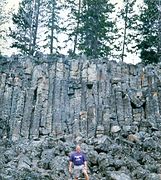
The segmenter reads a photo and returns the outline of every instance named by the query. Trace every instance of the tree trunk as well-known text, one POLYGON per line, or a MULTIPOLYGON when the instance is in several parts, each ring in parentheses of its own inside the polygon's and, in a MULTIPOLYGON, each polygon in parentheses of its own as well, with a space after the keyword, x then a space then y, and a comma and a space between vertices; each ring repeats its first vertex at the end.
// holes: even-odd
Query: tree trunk
POLYGON ((124 27, 124 31, 123 42, 122 53, 121 57, 122 63, 124 61, 125 51, 126 35, 127 29, 127 24, 128 10, 128 4, 129 6, 128 2, 129 4, 128 0, 125 8, 125 18, 124 27))
POLYGON ((30 10, 32 13, 30 17, 30 37, 29 50, 29 54, 31 54, 32 50, 32 48, 33 44, 32 46, 33 40, 33 28, 34 14, 35 0, 33 0, 33 4, 31 0, 31 3, 30 10))
POLYGON ((54 13, 55 8, 54 4, 54 0, 52 0, 52 20, 51 33, 50 46, 50 54, 53 54, 53 45, 54 31, 54 25, 55 11, 54 13))
POLYGON ((74 45, 73 54, 75 54, 77 45, 78 37, 78 31, 80 23, 80 19, 81 9, 81 0, 79 0, 78 11, 78 18, 76 32, 74 41, 74 45))
POLYGON ((32 56, 34 54, 36 47, 37 34, 39 18, 40 1, 41 0, 34 0, 33 2, 33 6, 31 5, 32 12, 31 19, 30 38, 29 52, 32 56))
POLYGON ((33 39, 33 44, 32 55, 35 51, 36 47, 37 33, 39 22, 39 18, 40 4, 40 0, 37 0, 37 5, 35 1, 35 23, 34 32, 33 36, 34 34, 33 39))

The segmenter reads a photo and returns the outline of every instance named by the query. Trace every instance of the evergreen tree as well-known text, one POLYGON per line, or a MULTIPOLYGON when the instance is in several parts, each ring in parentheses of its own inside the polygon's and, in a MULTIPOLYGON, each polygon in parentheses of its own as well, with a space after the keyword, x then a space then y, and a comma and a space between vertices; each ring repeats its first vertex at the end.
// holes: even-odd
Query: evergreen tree
POLYGON ((78 49, 88 56, 95 57, 93 58, 107 56, 109 55, 111 50, 110 45, 111 44, 113 43, 114 37, 112 33, 116 32, 115 31, 114 27, 114 23, 110 17, 110 16, 114 10, 114 5, 109 2, 109 0, 83 0, 82 5, 82 10, 80 18, 80 26, 78 29, 79 36, 78 43, 78 49))
POLYGON ((152 0, 154 1, 148 0, 144 0, 144 2, 145 6, 142 8, 141 13, 140 20, 142 23, 142 24, 139 29, 141 36, 142 34, 142 38, 138 43, 138 47, 141 51, 141 58, 143 63, 147 64, 152 63, 156 63, 158 62, 161 55, 160 53, 161 51, 160 45, 161 47, 160 40, 161 40, 160 33, 161 35, 160 14, 161 12, 158 10, 160 9, 159 4, 160 0, 152 0))
POLYGON ((72 43, 73 46, 71 46, 68 52, 70 56, 75 56, 77 52, 78 48, 77 46, 78 44, 78 29, 80 25, 81 8, 82 4, 82 0, 65 0, 65 4, 64 5, 65 9, 68 13, 67 12, 67 17, 65 22, 66 26, 65 24, 66 33, 68 37, 68 39, 64 41, 66 43, 66 46, 68 46, 67 44, 72 43))
POLYGON ((0 43, 1 41, 0 46, 0 52, 1 52, 3 45, 2 41, 3 43, 6 39, 5 29, 5 25, 8 21, 8 17, 9 18, 5 11, 4 11, 6 4, 7 6, 7 1, 5 0, 1 0, 0 3, 0 43))
POLYGON ((62 30, 59 24, 60 20, 60 10, 61 6, 58 4, 57 0, 46 0, 43 5, 44 5, 43 11, 44 15, 43 14, 44 18, 43 23, 46 28, 44 35, 45 35, 45 40, 44 38, 45 45, 42 47, 46 48, 44 49, 49 48, 50 54, 53 54, 55 50, 55 53, 59 53, 60 48, 61 49, 58 45, 58 35, 61 30, 62 30))
POLYGON ((118 17, 122 19, 124 23, 122 24, 124 24, 123 28, 120 29, 121 34, 120 36, 122 40, 121 40, 120 44, 121 56, 121 60, 124 61, 124 57, 126 56, 126 53, 132 53, 136 52, 137 49, 136 48, 134 45, 136 40, 137 40, 138 36, 138 30, 139 18, 138 11, 137 13, 134 9, 135 4, 136 6, 136 0, 123 0, 123 9, 119 12, 118 17))
POLYGON ((78 3, 78 8, 75 12, 76 20, 77 24, 76 22, 76 27, 74 33, 75 33, 74 42, 73 54, 77 53, 76 52, 77 45, 78 41, 78 32, 80 24, 81 10, 81 6, 82 0, 79 0, 78 3))
POLYGON ((0 38, 2 38, 3 26, 6 22, 6 17, 7 17, 5 12, 4 9, 5 5, 7 4, 6 0, 2 0, 1 2, 0 0, 0 38))
POLYGON ((14 40, 11 47, 14 47, 20 50, 20 52, 27 54, 33 55, 34 53, 37 49, 38 48, 37 43, 37 36, 39 21, 39 12, 41 3, 40 0, 33 0, 35 1, 29 0, 22 0, 22 2, 20 4, 18 11, 18 13, 14 13, 12 19, 15 26, 15 28, 11 29, 10 30, 10 35, 14 40))
POLYGON ((40 10, 41 0, 34 0, 32 10, 33 10, 32 14, 32 18, 30 26, 31 37, 29 49, 30 49, 30 54, 32 54, 33 55, 36 50, 37 46, 37 36, 39 21, 40 10))
POLYGON ((70 39, 67 39, 72 41, 74 46, 73 47, 70 51, 71 55, 76 54, 76 52, 83 53, 88 56, 95 57, 102 57, 107 56, 110 54, 111 48, 111 44, 113 43, 114 39, 114 33, 116 33, 115 25, 111 17, 111 15, 114 10, 114 5, 109 2, 109 0, 79 0, 75 1, 71 0, 66 0, 69 9, 68 20, 68 24, 69 38, 70 39))

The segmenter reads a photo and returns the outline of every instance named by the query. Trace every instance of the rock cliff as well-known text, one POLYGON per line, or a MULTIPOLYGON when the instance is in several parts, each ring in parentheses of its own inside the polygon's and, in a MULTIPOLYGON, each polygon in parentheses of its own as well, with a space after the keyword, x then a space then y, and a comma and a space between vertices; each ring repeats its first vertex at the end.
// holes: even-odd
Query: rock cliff
POLYGON ((140 64, 135 66, 122 63, 117 63, 106 59, 90 60, 83 59, 73 60, 68 60, 64 58, 54 59, 43 58, 35 59, 25 57, 15 58, 16 57, 1 61, 0 72, 0 105, 1 136, 7 136, 13 140, 16 140, 22 137, 29 138, 29 139, 51 134, 55 136, 66 134, 72 134, 76 136, 80 133, 88 137, 95 136, 100 128, 107 136, 117 130, 134 130, 132 131, 159 129, 161 128, 161 120, 160 116, 161 112, 161 66, 150 66, 144 67, 140 64))
POLYGON ((161 132, 161 65, 154 66, 150 65, 145 67, 141 64, 135 65, 101 59, 88 60, 84 58, 75 59, 47 57, 43 56, 38 58, 27 57, 23 56, 14 56, 10 58, 1 58, 0 65, 0 136, 2 140, 6 140, 15 143, 13 147, 17 147, 15 144, 22 141, 23 143, 27 142, 26 150, 22 151, 15 156, 9 151, 9 155, 13 157, 6 163, 13 162, 14 157, 18 158, 16 167, 22 166, 23 161, 28 162, 30 169, 34 164, 38 157, 41 169, 44 165, 46 170, 54 169, 44 162, 43 158, 36 154, 36 160, 26 159, 30 157, 32 152, 38 151, 42 156, 46 148, 42 147, 42 141, 46 138, 52 140, 55 144, 48 148, 47 155, 54 154, 56 146, 61 147, 66 147, 65 143, 70 144, 66 154, 65 149, 57 150, 60 154, 63 152, 63 162, 67 159, 67 152, 73 148, 72 142, 78 142, 85 143, 84 146, 94 153, 88 155, 94 158, 90 166, 94 168, 93 173, 95 174, 92 179, 114 179, 119 180, 124 179, 137 179, 142 178, 145 169, 146 178, 153 177, 159 179, 160 170, 160 153, 161 146, 160 142, 161 132), (157 165, 154 171, 148 169, 149 167, 146 163, 151 162, 143 158, 149 148, 153 154, 159 153, 156 157, 150 157, 157 165), (123 170, 118 174, 118 170, 122 170, 129 165, 127 174, 123 170), (122 160, 121 154, 129 156, 126 160, 122 160), (133 175, 129 173, 133 170, 138 169, 133 175), (38 150, 36 150, 35 144, 39 142, 38 150), (26 151, 28 156, 22 156, 26 151), (61 141, 61 138, 66 139, 61 141))

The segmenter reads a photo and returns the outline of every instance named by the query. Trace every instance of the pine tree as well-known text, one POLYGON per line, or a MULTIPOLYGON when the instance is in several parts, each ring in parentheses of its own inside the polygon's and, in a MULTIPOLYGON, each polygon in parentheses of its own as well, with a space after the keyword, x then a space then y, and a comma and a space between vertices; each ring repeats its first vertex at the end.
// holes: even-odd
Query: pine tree
POLYGON ((120 20, 123 20, 124 24, 123 28, 120 29, 120 31, 122 34, 120 36, 122 40, 121 40, 120 44, 121 56, 121 60, 124 61, 124 57, 126 56, 126 53, 132 53, 136 52, 137 48, 134 46, 136 39, 137 41, 138 35, 138 30, 139 18, 138 11, 137 13, 134 9, 135 4, 136 6, 136 0, 123 0, 123 10, 122 8, 118 15, 118 16, 120 20))
POLYGON ((38 47, 36 42, 37 38, 37 34, 39 22, 39 12, 41 3, 40 0, 33 0, 35 1, 29 0, 22 0, 19 7, 18 13, 14 13, 12 19, 15 26, 15 29, 10 29, 10 35, 14 40, 11 47, 14 47, 20 50, 20 52, 27 54, 33 55, 35 51, 36 51, 38 47))
POLYGON ((32 18, 30 26, 31 37, 29 49, 30 49, 30 54, 32 54, 33 55, 37 47, 35 46, 37 46, 36 42, 37 38, 38 27, 39 23, 39 18, 40 12, 39 14, 40 10, 41 0, 34 0, 33 3, 33 7, 31 9, 33 10, 32 14, 32 18))
POLYGON ((1 0, 0 3, 0 42, 1 40, 0 46, 1 50, 0 48, 0 53, 2 51, 3 43, 6 39, 6 38, 5 35, 6 37, 5 30, 5 25, 8 21, 8 17, 9 18, 5 11, 4 11, 6 4, 7 6, 7 1, 5 0, 1 0))
POLYGON ((82 0, 79 0, 78 3, 78 8, 76 12, 75 13, 77 22, 76 20, 77 23, 76 24, 75 32, 74 43, 73 54, 77 53, 76 52, 77 45, 78 41, 78 32, 80 24, 81 10, 81 6, 82 0))
POLYGON ((73 48, 69 52, 73 55, 77 53, 83 53, 87 56, 95 57, 102 57, 107 56, 110 54, 111 48, 110 46, 114 40, 114 33, 116 32, 115 25, 111 17, 110 17, 112 13, 114 10, 114 5, 109 2, 109 0, 79 0, 75 1, 71 0, 66 0, 68 7, 69 11, 68 18, 68 22, 69 40, 73 42, 73 48))
POLYGON ((7 3, 6 0, 2 0, 1 2, 0 0, 0 37, 2 37, 2 34, 1 34, 3 30, 2 31, 3 27, 1 27, 5 24, 6 20, 6 13, 4 12, 4 8, 7 3))
POLYGON ((111 14, 114 10, 114 5, 112 4, 107 0, 83 0, 82 5, 82 10, 80 18, 80 26, 78 29, 79 36, 78 45, 78 49, 82 52, 88 56, 95 57, 93 58, 107 56, 109 55, 111 50, 110 45, 113 41, 113 37, 112 33, 114 32, 114 23, 110 17, 111 14))
POLYGON ((60 10, 61 6, 59 5, 57 0, 45 0, 43 5, 45 13, 45 18, 44 16, 43 24, 45 28, 46 29, 44 33, 45 37, 44 41, 45 45, 42 47, 46 48, 44 49, 49 48, 50 54, 57 53, 59 53, 60 47, 58 45, 58 35, 61 31, 62 30, 59 23, 60 21, 60 10))
POLYGON ((161 12, 159 10, 160 8, 159 4, 160 0, 152 0, 154 1, 148 0, 144 0, 144 2, 145 6, 143 7, 141 11, 142 11, 140 18, 140 20, 142 23, 142 24, 139 29, 141 36, 142 34, 142 38, 138 43, 138 47, 141 51, 141 56, 142 62, 146 64, 153 63, 158 63, 161 56, 160 51, 161 53, 161 49, 160 46, 161 46, 160 42, 161 36, 160 38, 161 31, 160 18, 160 14, 161 12))
POLYGON ((68 12, 67 17, 65 22, 66 26, 65 24, 66 33, 68 37, 68 39, 64 41, 66 43, 66 46, 68 46, 67 44, 72 43, 73 46, 71 46, 68 52, 71 57, 75 56, 78 50, 78 46, 77 48, 78 42, 78 30, 80 26, 80 20, 81 12, 82 0, 65 0, 65 2, 64 6, 66 11, 68 12))

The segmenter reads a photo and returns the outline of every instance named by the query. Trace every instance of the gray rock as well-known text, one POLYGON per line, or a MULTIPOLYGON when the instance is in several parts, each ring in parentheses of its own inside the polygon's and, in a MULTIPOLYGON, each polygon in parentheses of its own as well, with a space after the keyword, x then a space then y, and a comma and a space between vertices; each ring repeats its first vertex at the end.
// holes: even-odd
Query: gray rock
POLYGON ((151 173, 144 179, 147 180, 160 180, 161 178, 161 176, 155 173, 151 173))
POLYGON ((132 180, 132 178, 128 175, 122 172, 118 172, 114 171, 116 172, 112 171, 114 172, 109 172, 107 176, 105 177, 113 180, 132 180))
POLYGON ((87 155, 88 161, 90 179, 96 180, 115 179, 123 180, 134 179, 156 179, 160 177, 161 169, 160 165, 161 159, 161 99, 161 72, 160 65, 149 65, 145 67, 141 64, 137 65, 131 65, 120 62, 110 61, 106 59, 89 59, 82 57, 78 59, 72 60, 67 57, 49 56, 48 57, 38 53, 36 58, 17 55, 10 58, 2 58, 0 70, 0 174, 0 178, 12 180, 21 179, 48 179, 63 180, 69 178, 68 166, 69 154, 74 150, 77 143, 81 144, 83 152, 87 155))
POLYGON ((27 169, 25 170, 30 170, 31 168, 31 161, 28 157, 24 155, 20 155, 18 163, 18 170, 27 169))

